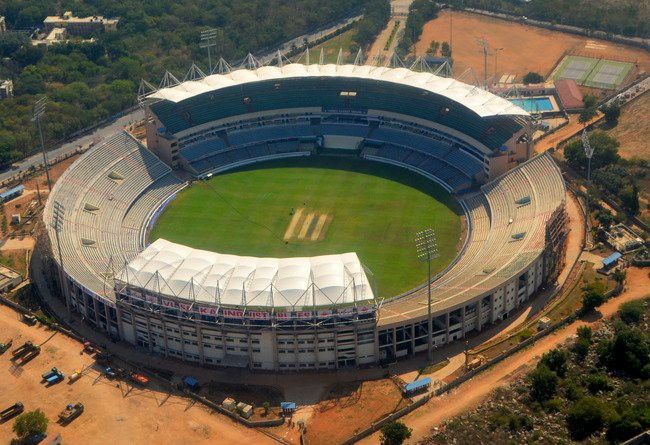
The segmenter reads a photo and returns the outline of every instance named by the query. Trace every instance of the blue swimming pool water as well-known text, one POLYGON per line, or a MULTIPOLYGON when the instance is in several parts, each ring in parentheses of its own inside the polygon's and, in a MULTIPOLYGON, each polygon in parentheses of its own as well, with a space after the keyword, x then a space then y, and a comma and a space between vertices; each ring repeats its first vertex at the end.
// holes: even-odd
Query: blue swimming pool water
POLYGON ((538 112, 553 111, 553 105, 551 101, 548 97, 534 97, 530 98, 524 98, 510 99, 511 102, 529 112, 538 112))

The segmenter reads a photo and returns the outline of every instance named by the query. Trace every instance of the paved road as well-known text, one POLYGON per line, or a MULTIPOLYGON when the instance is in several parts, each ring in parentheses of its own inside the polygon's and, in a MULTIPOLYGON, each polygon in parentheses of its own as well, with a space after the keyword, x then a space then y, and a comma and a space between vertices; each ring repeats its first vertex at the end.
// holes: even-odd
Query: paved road
MULTIPOLYGON (((118 119, 105 126, 99 128, 87 135, 78 138, 48 151, 48 159, 50 160, 67 153, 75 150, 80 146, 86 146, 94 141, 96 143, 104 139, 121 130, 125 126, 132 122, 143 119, 144 115, 141 110, 137 110, 118 119)), ((13 164, 19 168, 14 170, 8 170, 0 173, 0 182, 6 180, 15 175, 21 172, 26 171, 31 167, 41 165, 43 161, 42 153, 37 153, 13 164)))

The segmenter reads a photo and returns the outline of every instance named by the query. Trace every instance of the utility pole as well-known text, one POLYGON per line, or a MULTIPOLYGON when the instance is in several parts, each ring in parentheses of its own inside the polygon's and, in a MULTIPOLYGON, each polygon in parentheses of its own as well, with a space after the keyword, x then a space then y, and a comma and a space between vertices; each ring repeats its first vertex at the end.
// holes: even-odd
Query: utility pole
POLYGON ((62 226, 65 219, 65 207, 58 201, 53 201, 53 219, 52 226, 55 231, 59 261, 59 274, 60 288, 65 297, 68 316, 71 317, 71 309, 70 298, 64 278, 63 274, 64 266, 60 240, 60 231, 62 230, 62 226))
POLYGON ((47 181, 48 191, 51 191, 51 182, 50 178, 48 161, 46 151, 44 146, 44 142, 41 125, 41 119, 45 111, 45 107, 47 103, 47 96, 45 96, 40 99, 36 101, 33 110, 33 115, 32 119, 37 125, 40 141, 47 181))
POLYGON ((585 155, 588 161, 588 171, 587 178, 590 183, 591 181, 590 177, 591 171, 591 160, 593 156, 594 151, 593 147, 591 147, 586 129, 584 127, 582 134, 582 142, 585 155))
POLYGON ((208 58, 209 74, 212 74, 213 69, 211 59, 211 52, 210 48, 216 46, 217 42, 216 43, 217 35, 217 30, 213 28, 206 29, 208 30, 201 31, 201 39, 200 48, 207 48, 208 58))
POLYGON ((495 60, 494 77, 496 83, 498 76, 497 66, 498 56, 498 52, 503 50, 505 48, 495 48, 494 51, 495 60))
POLYGON ((433 338, 432 334, 433 328, 432 314, 431 275, 431 264, 432 260, 438 257, 438 250, 436 234, 433 229, 429 228, 417 232, 415 239, 416 250, 418 259, 422 262, 426 262, 428 266, 428 279, 427 283, 428 297, 428 320, 427 324, 428 328, 428 362, 433 363, 433 338))
POLYGON ((489 47, 489 43, 486 37, 476 37, 475 39, 477 44, 479 45, 484 56, 484 88, 487 89, 488 68, 488 63, 489 47))

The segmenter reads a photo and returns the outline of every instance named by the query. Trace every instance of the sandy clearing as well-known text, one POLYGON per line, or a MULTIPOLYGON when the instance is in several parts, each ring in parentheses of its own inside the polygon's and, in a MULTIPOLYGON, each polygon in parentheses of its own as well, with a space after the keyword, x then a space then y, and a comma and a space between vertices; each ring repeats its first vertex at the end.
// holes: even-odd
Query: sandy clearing
MULTIPOLYGON (((609 57, 639 62, 639 70, 650 70, 650 54, 642 49, 618 45, 611 42, 544 29, 480 15, 455 11, 453 16, 452 54, 454 61, 454 72, 459 75, 469 68, 473 69, 482 81, 484 74, 484 56, 482 50, 477 43, 477 38, 487 38, 491 49, 490 54, 494 53, 493 48, 503 48, 498 54, 498 60, 492 55, 488 56, 488 77, 507 73, 516 74, 518 80, 530 70, 545 75, 549 74, 564 53, 568 51, 580 51, 595 57, 609 57), (498 65, 495 71, 495 61, 498 65)), ((420 41, 416 45, 417 55, 423 55, 433 40, 441 42, 450 40, 450 12, 446 10, 441 12, 437 18, 425 24, 420 41)))
MULTIPOLYGON (((64 442, 69 444, 92 443, 110 443, 114 445, 141 443, 174 444, 241 443, 274 443, 269 437, 218 415, 213 415, 201 405, 190 403, 187 399, 174 395, 168 398, 166 393, 155 387, 146 390, 136 389, 127 393, 124 385, 120 388, 117 384, 98 377, 98 371, 92 368, 78 381, 71 385, 66 381, 48 388, 40 383, 42 373, 53 366, 58 367, 66 375, 83 366, 91 366, 94 362, 87 354, 80 354, 81 345, 71 339, 40 327, 31 327, 21 322, 17 313, 4 306, 0 306, 0 321, 2 341, 11 336, 17 344, 30 340, 43 345, 41 354, 22 368, 22 372, 12 372, 9 360, 10 352, 0 355, 0 391, 3 406, 21 400, 28 411, 40 407, 51 421, 48 431, 52 433, 61 432, 64 442), (80 417, 63 428, 53 421, 66 404, 81 401, 87 409, 80 417)), ((13 422, 0 423, 0 436, 6 443, 12 435, 11 430, 13 422)))

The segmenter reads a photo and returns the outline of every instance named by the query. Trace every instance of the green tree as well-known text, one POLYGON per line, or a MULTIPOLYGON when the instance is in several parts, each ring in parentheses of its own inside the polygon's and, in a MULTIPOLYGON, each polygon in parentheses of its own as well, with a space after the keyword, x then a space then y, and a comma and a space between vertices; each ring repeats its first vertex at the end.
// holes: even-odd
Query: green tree
MULTIPOLYGON (((601 131, 595 131, 589 135, 590 144, 594 151, 591 165, 593 170, 618 162, 620 158, 618 154, 619 143, 616 139, 601 131)), ((587 166, 587 161, 581 140, 575 140, 566 146, 564 152, 564 156, 571 167, 577 170, 586 170, 587 166)))
POLYGON ((600 362, 604 364, 611 370, 622 371, 632 376, 648 378, 650 359, 650 345, 647 337, 639 329, 623 325, 616 334, 613 340, 605 341, 599 344, 599 356, 600 362))
POLYGON ((619 196, 623 207, 626 211, 633 215, 638 214, 640 209, 638 190, 637 186, 635 184, 631 184, 625 188, 621 191, 619 196))
POLYGON ((451 48, 448 42, 444 41, 443 43, 442 41, 441 51, 441 55, 444 57, 451 58, 452 56, 451 48))
POLYGON ((410 438, 412 433, 412 429, 406 426, 403 422, 399 421, 394 421, 386 424, 381 428, 381 436, 380 440, 382 445, 400 445, 406 440, 410 438))
POLYGON ((593 310, 601 305, 606 301, 605 292, 605 286, 601 282, 597 281, 592 283, 587 284, 583 289, 582 304, 583 310, 587 312, 593 310))
POLYGON ((49 421, 45 415, 40 409, 36 409, 36 410, 24 413, 17 417, 12 428, 14 432, 20 439, 36 434, 43 434, 46 432, 49 421))
POLYGON ((641 300, 635 300, 624 303, 620 306, 619 313, 621 320, 628 324, 637 324, 641 319, 645 310, 645 302, 641 300))
POLYGON ((574 405, 569 408, 567 415, 567 425, 573 439, 578 440, 582 440, 594 433, 602 429, 611 415, 609 410, 602 401, 594 397, 584 397, 576 402, 574 405))
POLYGON ((533 84, 542 83, 544 80, 543 76, 538 73, 534 72, 529 72, 523 76, 523 83, 527 85, 529 84, 533 84))
POLYGON ((529 374, 530 389, 532 398, 540 402, 543 402, 551 398, 556 392, 558 381, 557 375, 546 366, 540 363, 533 372, 529 374))
POLYGON ((611 105, 603 107, 602 110, 604 114, 606 122, 613 125, 617 124, 621 112, 619 104, 611 104, 611 105))

